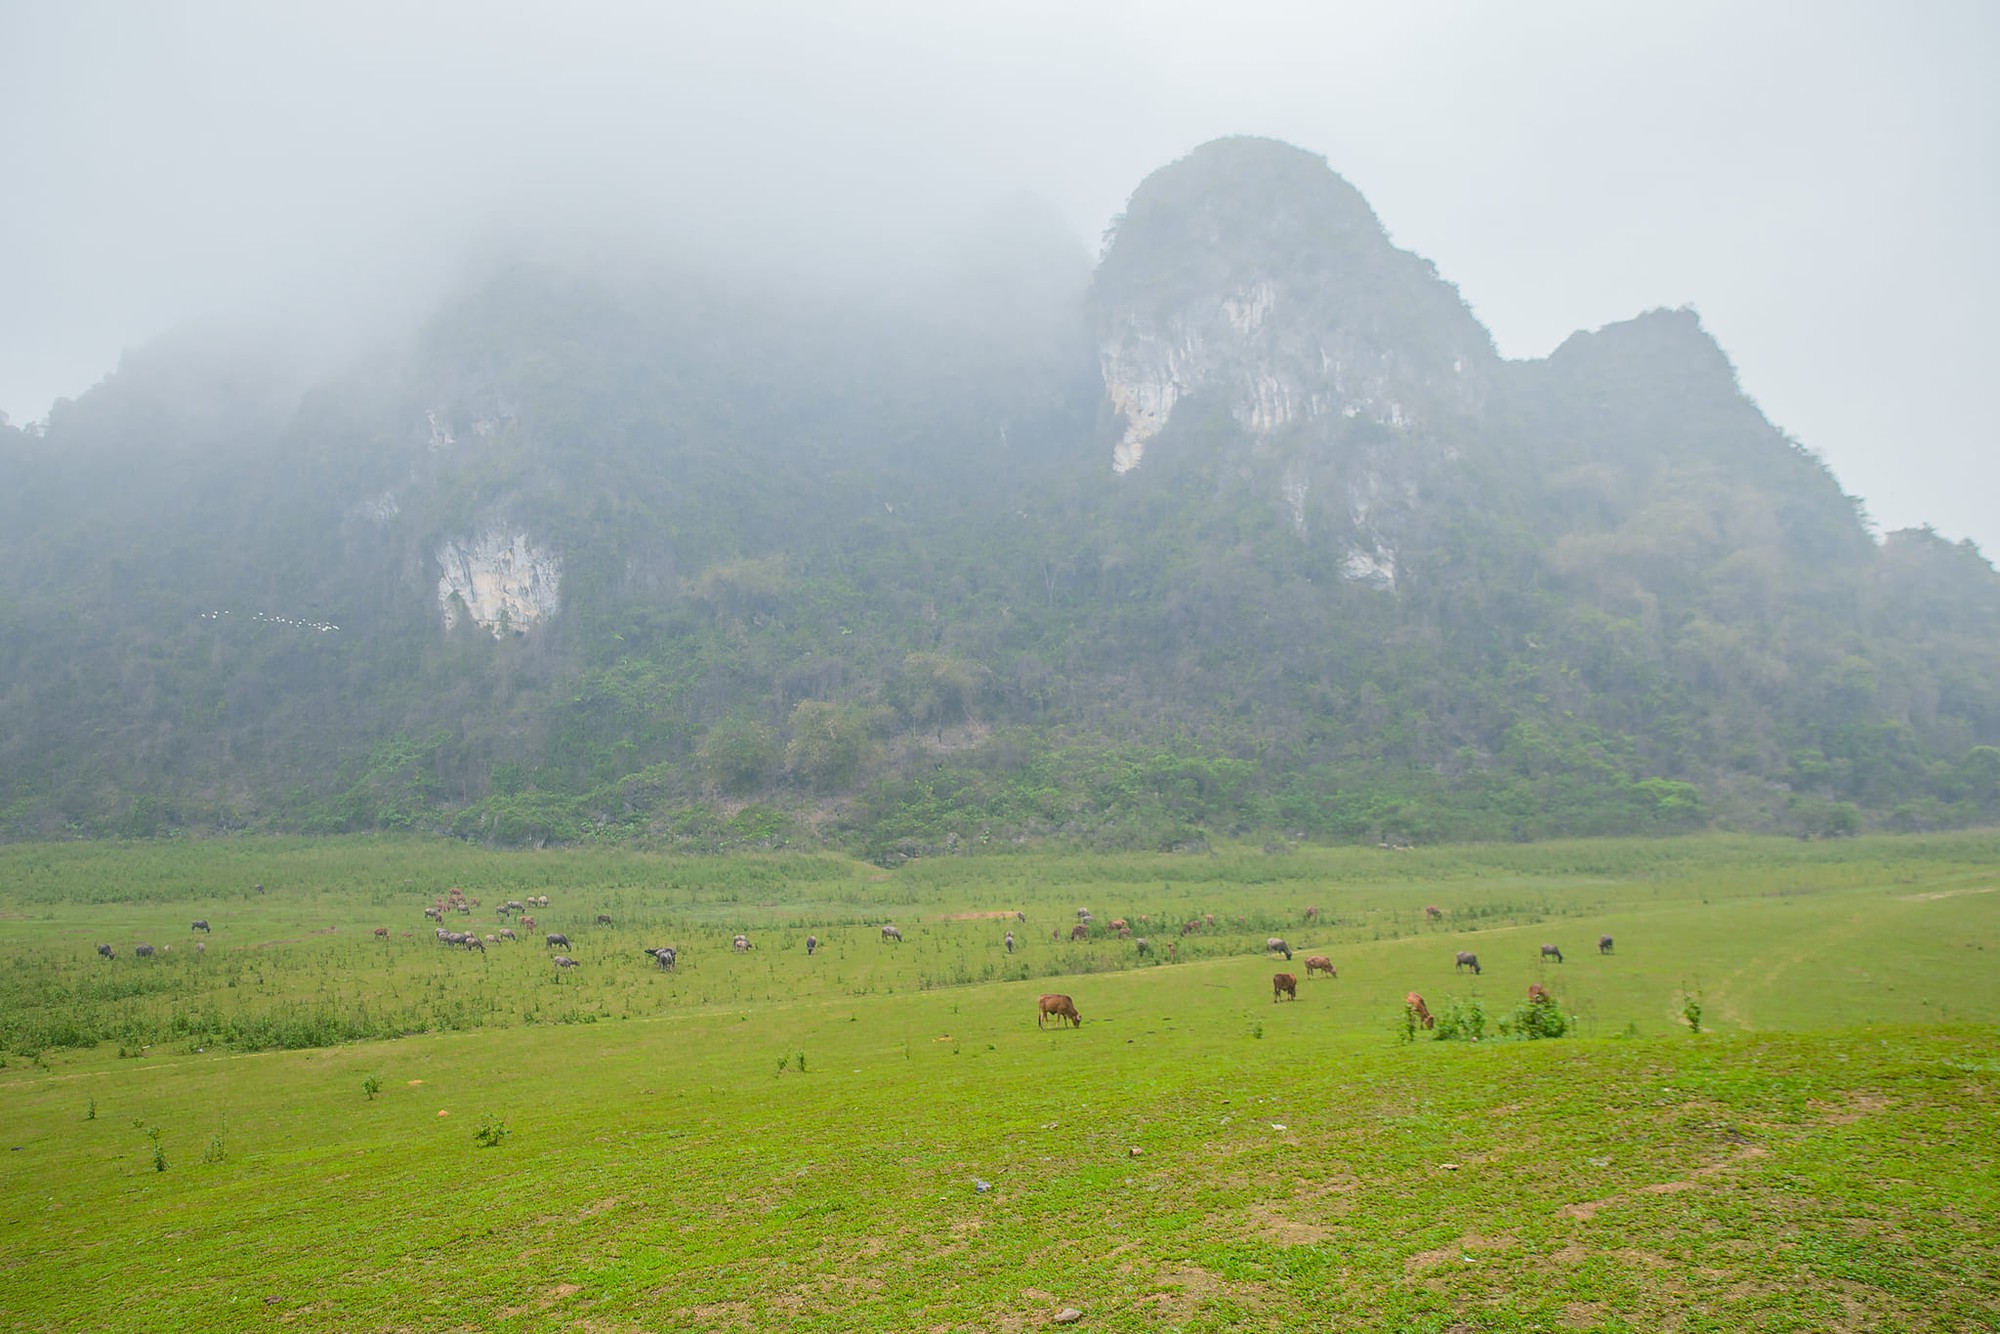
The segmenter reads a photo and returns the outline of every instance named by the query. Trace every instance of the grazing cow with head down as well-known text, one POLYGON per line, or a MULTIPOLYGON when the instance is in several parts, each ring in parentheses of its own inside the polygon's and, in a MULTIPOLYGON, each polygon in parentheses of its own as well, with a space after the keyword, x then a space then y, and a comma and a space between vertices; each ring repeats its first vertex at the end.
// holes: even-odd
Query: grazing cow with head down
POLYGON ((206 919, 197 919, 191 923, 190 931, 197 931, 205 933, 213 933, 209 923, 206 919))
POLYGON ((1180 934, 1183 938, 1193 933, 1199 929, 1200 925, 1198 921, 1194 920, 1189 920, 1181 926, 1180 934))
POLYGON ((1043 1027, 1046 1020, 1052 1016, 1056 1018, 1059 1028, 1066 1019, 1075 1027, 1080 1028, 1081 1018, 1070 996, 1061 994, 1042 994, 1038 1000, 1038 1028, 1043 1027))
POLYGON ((99 956, 108 960, 116 957, 112 947, 108 944, 99 944, 96 951, 99 956))
POLYGON ((881 929, 881 940, 885 943, 893 940, 898 943, 902 942, 902 935, 899 929, 893 925, 884 925, 881 929))
POLYGON ((610 916, 606 914, 598 914, 595 919, 595 925, 608 926, 612 925, 612 920, 610 916))
POLYGON ((155 954, 155 949, 153 945, 149 944, 141 944, 136 946, 134 952, 137 957, 153 957, 155 954))
POLYGON ((1278 937, 1269 937, 1267 941, 1267 953, 1283 953, 1288 963, 1292 958, 1292 951, 1285 939, 1278 937))
POLYGON ((1427 905, 1424 909, 1427 920, 1433 922, 1441 921, 1444 914, 1442 909, 1435 905, 1427 905))
POLYGON ((809 935, 806 940, 806 949, 809 956, 813 955, 816 951, 818 943, 816 935, 809 935))
POLYGON ((384 927, 378 927, 374 929, 373 934, 377 939, 387 940, 390 934, 388 928, 384 927))
POLYGON ((1122 918, 1114 918, 1110 923, 1110 929, 1117 932, 1123 932, 1129 929, 1129 925, 1126 919, 1122 918))
POLYGON ((732 941, 732 948, 737 952, 747 952, 752 946, 748 934, 737 934, 732 941))
POLYGON ((579 966, 575 960, 565 955, 559 955, 554 957, 553 961, 558 970, 572 968, 579 966))
POLYGON ((1319 955, 1312 955, 1305 959, 1306 974, 1309 980, 1316 972, 1323 972, 1330 978, 1337 977, 1336 969, 1327 956, 1319 955))
POLYGON ((546 933, 545 938, 545 948, 555 948, 559 946, 565 948, 569 947, 571 943, 565 934, 557 933, 546 933))
POLYGON ((1070 938, 1072 942, 1085 940, 1088 936, 1089 929, 1087 924, 1080 922, 1071 929, 1070 938))
POLYGON ((677 951, 672 947, 657 947, 644 950, 647 955, 652 956, 661 971, 676 971, 677 951))
POLYGON ((1563 962, 1562 953, 1557 945, 1544 943, 1540 947, 1540 956, 1544 959, 1553 957, 1559 964, 1563 962))
POLYGON ((503 928, 497 933, 500 940, 513 941, 517 940, 516 933, 510 928, 503 928))
POLYGON ((1012 931, 1008 931, 1005 935, 1005 946, 1008 953, 1011 954, 1015 951, 1016 943, 1015 935, 1012 931))
POLYGON ((1609 954, 1613 953, 1613 937, 1607 934, 1601 936, 1599 943, 1600 954, 1609 954))
POLYGON ((1297 976, 1290 973, 1277 973, 1272 978, 1274 1004, 1284 995, 1296 1002, 1297 996, 1297 976))
POLYGON ((1458 972, 1469 965, 1477 976, 1481 971, 1480 965, 1476 955, 1471 952, 1461 951, 1456 955, 1455 972, 1458 972))
POLYGON ((1423 997, 1414 991, 1407 994, 1405 1000, 1406 1010, 1426 1031, 1434 1028, 1434 1018, 1428 1010, 1423 997))

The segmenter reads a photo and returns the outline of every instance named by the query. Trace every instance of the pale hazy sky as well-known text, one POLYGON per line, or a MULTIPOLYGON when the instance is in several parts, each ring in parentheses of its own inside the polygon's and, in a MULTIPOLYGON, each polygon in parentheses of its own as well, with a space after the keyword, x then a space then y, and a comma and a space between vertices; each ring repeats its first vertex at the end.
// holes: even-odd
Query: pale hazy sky
POLYGON ((1695 305, 1770 418, 1826 458, 1883 528, 1928 523, 2000 555, 2000 444, 1986 396, 1999 355, 2000 3, 1490 3, 1184 3, 276 4, 0 0, 0 407, 27 421, 102 377, 124 349, 187 321, 284 304, 330 320, 396 303, 417 314, 474 246, 527 229, 690 233, 744 248, 896 258, 1011 192, 1038 194, 1092 242, 1144 174, 1220 134, 1270 134, 1322 154, 1367 195, 1399 244, 1431 258, 1462 290, 1508 356, 1543 356, 1567 335, 1660 306, 1695 305))

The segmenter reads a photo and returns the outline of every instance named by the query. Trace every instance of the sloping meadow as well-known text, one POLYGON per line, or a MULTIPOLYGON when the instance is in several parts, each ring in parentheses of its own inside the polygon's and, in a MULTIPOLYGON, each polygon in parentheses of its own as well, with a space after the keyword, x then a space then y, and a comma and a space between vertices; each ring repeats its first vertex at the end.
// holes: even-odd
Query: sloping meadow
POLYGON ((1214 857, 1012 856, 918 863, 894 873, 831 858, 676 861, 584 853, 500 855, 422 841, 0 848, 0 1023, 9 1024, 0 1086, 0 1211, 9 1235, 0 1324, 19 1329, 659 1329, 1027 1328, 1073 1306, 1090 1329, 1972 1329, 2000 1320, 2000 1110, 1998 838, 1961 837, 1816 844, 1714 840, 1421 850, 1225 851, 1214 857), (471 953, 437 944, 422 910, 456 886, 482 906, 445 924, 497 935, 497 903, 547 894, 532 938, 471 953), (1438 1042, 1402 1021, 1405 993, 1490 1017, 1483 1042, 1438 1042), (1534 983, 1552 992, 1573 1036, 1520 1042, 1498 1030, 1534 983), (1039 1029, 1035 997, 1071 994, 1083 1027, 1039 1029), (640 951, 664 943, 682 951, 670 975, 640 951), (346 1014, 350 1035, 284 1021, 346 1014), (1280 971, 1298 974, 1297 1001, 1272 999, 1280 971), (1326 954, 1338 975, 1307 975, 1306 954, 1326 954))

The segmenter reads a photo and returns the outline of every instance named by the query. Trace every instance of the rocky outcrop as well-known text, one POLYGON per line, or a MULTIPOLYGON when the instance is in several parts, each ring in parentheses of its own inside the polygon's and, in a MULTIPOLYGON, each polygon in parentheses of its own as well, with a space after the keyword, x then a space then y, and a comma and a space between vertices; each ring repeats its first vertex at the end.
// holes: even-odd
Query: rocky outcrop
POLYGON ((1116 228, 1093 294, 1103 383, 1123 430, 1113 448, 1112 467, 1122 474, 1140 465, 1149 442, 1165 429, 1178 403, 1194 393, 1219 397, 1238 426, 1254 436, 1269 437, 1300 423, 1364 420, 1404 432, 1432 417, 1479 410, 1497 361, 1489 335, 1428 262, 1394 247, 1361 195, 1315 156, 1272 140, 1229 139, 1213 142, 1144 181, 1116 228))
POLYGON ((438 584, 438 602, 447 632, 467 619, 499 638, 509 633, 526 634, 558 612, 563 562, 556 553, 534 544, 525 533, 491 529, 473 538, 443 542, 436 553, 441 572, 438 584))

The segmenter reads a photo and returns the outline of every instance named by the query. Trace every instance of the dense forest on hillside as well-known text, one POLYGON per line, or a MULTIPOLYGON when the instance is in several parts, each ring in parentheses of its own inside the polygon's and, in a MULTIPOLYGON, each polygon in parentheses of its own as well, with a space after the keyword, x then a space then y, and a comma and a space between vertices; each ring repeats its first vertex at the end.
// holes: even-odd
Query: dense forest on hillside
POLYGON ((1571 339, 1543 362, 1507 362, 1425 261, 1392 248, 1364 202, 1317 159, 1268 141, 1220 141, 1142 184, 1097 269, 1060 235, 1030 225, 986 235, 961 269, 867 299, 656 265, 620 274, 519 262, 464 290, 413 336, 330 377, 302 375, 277 350, 175 338, 133 353, 102 384, 30 432, 0 424, 0 829, 8 837, 420 827, 506 844, 612 838, 692 849, 834 840, 884 860, 1049 836, 1114 846, 1199 847, 1212 835, 1386 841, 1677 831, 1711 824, 1821 835, 2000 819, 2000 578, 1977 550, 1918 529, 1877 539, 1821 462, 1765 421, 1691 311, 1661 311, 1571 339), (514 599, 488 624, 473 604, 500 585, 514 599), (1119 439, 1144 446, 1138 466, 1113 474, 1119 439))

